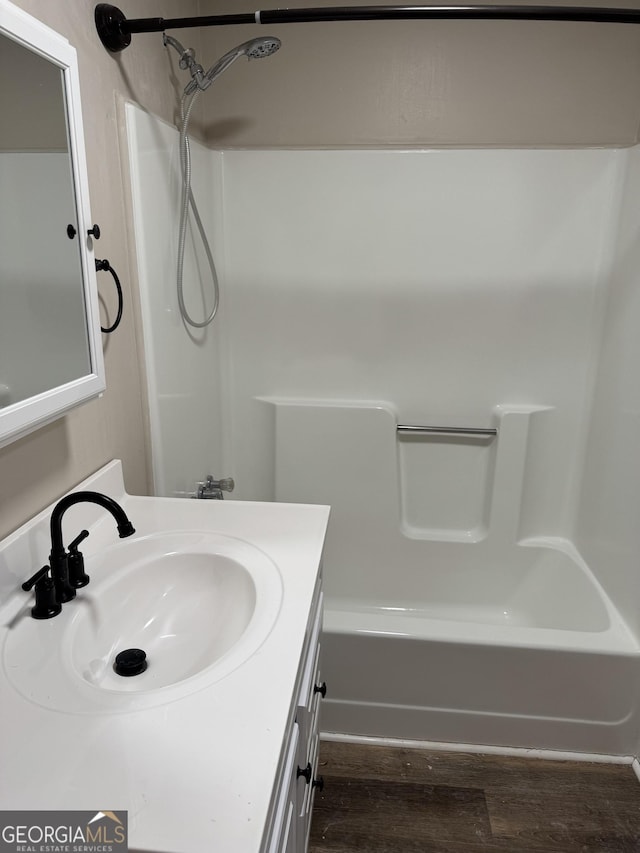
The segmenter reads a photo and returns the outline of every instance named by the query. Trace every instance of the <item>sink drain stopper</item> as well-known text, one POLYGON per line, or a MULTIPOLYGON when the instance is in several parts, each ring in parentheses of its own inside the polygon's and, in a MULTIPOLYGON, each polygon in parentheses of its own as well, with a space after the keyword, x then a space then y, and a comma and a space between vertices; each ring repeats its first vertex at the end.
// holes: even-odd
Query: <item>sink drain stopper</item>
POLYGON ((147 668, 146 654, 142 649, 132 648, 121 651, 115 658, 113 669, 118 675, 126 677, 135 676, 144 672, 147 668))

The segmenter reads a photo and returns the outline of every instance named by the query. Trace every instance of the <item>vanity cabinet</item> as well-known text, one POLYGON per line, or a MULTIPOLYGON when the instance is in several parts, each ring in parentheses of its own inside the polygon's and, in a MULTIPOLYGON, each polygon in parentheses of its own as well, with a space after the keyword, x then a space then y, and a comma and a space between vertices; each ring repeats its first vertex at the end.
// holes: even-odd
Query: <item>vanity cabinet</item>
POLYGON ((289 723, 282 760, 274 785, 275 793, 271 824, 265 835, 264 853, 303 853, 307 850, 315 791, 322 788, 323 780, 318 775, 319 737, 319 714, 321 701, 326 692, 326 686, 321 680, 320 657, 320 642, 322 625, 323 601, 322 588, 319 580, 313 599, 293 697, 289 723))
POLYGON ((33 600, 20 585, 47 555, 53 504, 0 543, 0 690, 4 725, 0 730, 0 807, 4 810, 89 811, 107 803, 127 813, 130 850, 183 853, 303 853, 307 849, 312 807, 317 785, 319 710, 321 704, 320 643, 322 621, 321 556, 330 508, 308 505, 230 501, 196 501, 130 496, 125 491, 120 462, 114 461, 78 485, 75 491, 101 492, 121 505, 137 532, 120 543, 110 514, 88 501, 74 504, 68 533, 85 528, 91 532, 83 549, 91 583, 53 619, 35 620, 29 615, 33 600), (157 666, 153 683, 153 666, 136 678, 114 681, 112 654, 124 625, 130 633, 145 630, 145 650, 157 666), (238 630, 236 618, 247 623, 234 645, 196 673, 174 670, 219 649, 206 631, 212 622, 220 638, 238 630), (232 621, 212 616, 212 602, 224 594, 232 621), (207 587, 202 566, 236 581, 207 587), (158 608, 171 589, 171 614, 158 608), (192 653, 166 651, 174 637, 179 649, 190 648, 192 653), (134 581, 142 596, 120 595, 117 590, 133 590, 134 581), (150 602, 156 618, 150 620, 140 601, 150 602), (150 637, 149 624, 156 624, 159 635, 150 637), (78 745, 69 761, 69 742, 78 745))

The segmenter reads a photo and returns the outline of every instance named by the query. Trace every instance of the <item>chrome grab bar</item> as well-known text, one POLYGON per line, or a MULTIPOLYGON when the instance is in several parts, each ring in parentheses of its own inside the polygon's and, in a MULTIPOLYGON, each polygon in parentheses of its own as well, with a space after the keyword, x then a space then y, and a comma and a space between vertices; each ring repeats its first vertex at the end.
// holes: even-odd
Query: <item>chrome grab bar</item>
POLYGON ((475 428, 453 427, 423 426, 419 425, 397 425, 397 433, 405 435, 423 435, 473 437, 481 438, 497 436, 498 432, 497 428, 475 428))

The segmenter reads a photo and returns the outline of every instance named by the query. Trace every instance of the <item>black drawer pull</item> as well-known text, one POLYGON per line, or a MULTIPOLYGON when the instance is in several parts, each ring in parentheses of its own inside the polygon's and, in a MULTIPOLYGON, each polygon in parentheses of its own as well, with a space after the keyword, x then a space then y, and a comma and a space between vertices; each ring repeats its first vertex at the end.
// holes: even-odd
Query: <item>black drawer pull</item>
POLYGON ((324 682, 320 685, 314 685, 314 694, 319 693, 321 694, 322 698, 326 698, 327 687, 326 682, 324 682))
POLYGON ((304 777, 306 781, 306 784, 310 784, 312 775, 312 768, 310 763, 308 763, 304 770, 299 767, 298 766, 297 771, 296 778, 304 777))

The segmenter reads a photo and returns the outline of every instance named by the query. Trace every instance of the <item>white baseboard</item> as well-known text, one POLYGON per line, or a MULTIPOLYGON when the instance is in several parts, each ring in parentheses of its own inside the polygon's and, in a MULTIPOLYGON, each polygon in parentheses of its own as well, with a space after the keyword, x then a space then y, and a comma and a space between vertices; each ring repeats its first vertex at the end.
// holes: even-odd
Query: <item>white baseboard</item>
POLYGON ((640 782, 640 763, 637 757, 631 756, 610 755, 543 749, 530 749, 517 747, 491 746, 480 744, 466 744, 412 740, 382 737, 363 736, 328 732, 321 732, 321 740, 328 741, 354 743, 366 745, 396 747, 431 750, 512 756, 561 761, 578 761, 596 763, 623 764, 631 764, 636 775, 640 782))

